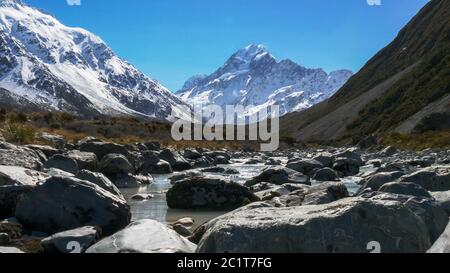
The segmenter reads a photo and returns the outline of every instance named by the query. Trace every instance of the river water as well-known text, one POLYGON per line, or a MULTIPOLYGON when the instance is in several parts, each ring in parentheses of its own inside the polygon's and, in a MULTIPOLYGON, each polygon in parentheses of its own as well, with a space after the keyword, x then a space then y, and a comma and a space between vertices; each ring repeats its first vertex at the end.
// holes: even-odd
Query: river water
MULTIPOLYGON (((172 174, 169 175, 153 175, 154 181, 151 185, 135 189, 121 189, 122 192, 131 208, 132 216, 133 221, 144 219, 152 219, 164 223, 172 223, 184 217, 190 217, 194 219, 195 223, 194 229, 212 219, 227 213, 227 211, 211 211, 177 210, 168 208, 165 195, 171 186, 169 178, 172 174), (142 194, 153 194, 154 198, 142 201, 134 200, 131 197, 137 193, 142 194)), ((240 173, 239 175, 227 176, 233 181, 241 184, 250 179, 258 175, 266 166, 262 164, 252 165, 247 165, 242 161, 238 160, 229 165, 223 165, 219 167, 237 169, 240 173)), ((351 194, 356 192, 359 186, 355 182, 355 178, 347 178, 342 180, 347 186, 351 194)), ((276 158, 284 163, 288 160, 284 158, 276 158)))

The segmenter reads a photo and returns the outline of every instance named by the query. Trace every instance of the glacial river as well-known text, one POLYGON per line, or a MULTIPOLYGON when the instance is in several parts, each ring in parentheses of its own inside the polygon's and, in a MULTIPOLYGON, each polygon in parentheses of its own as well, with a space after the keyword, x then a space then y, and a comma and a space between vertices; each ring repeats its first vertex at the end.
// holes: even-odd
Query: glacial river
MULTIPOLYGON (((215 218, 228 212, 226 211, 206 211, 184 210, 177 210, 168 208, 165 195, 167 191, 171 186, 169 177, 173 175, 154 175, 154 182, 150 185, 136 189, 121 189, 122 192, 131 208, 133 221, 144 219, 152 219, 164 223, 172 223, 184 217, 190 217, 194 219, 195 223, 194 228, 203 224, 214 218, 215 218), (132 196, 139 193, 142 194, 151 194, 155 196, 151 200, 139 201, 131 199, 132 196)), ((224 165, 219 167, 237 169, 240 173, 239 175, 230 177, 234 182, 243 183, 257 175, 267 166, 261 164, 255 165, 247 165, 240 161, 236 161, 229 165, 224 165)), ((344 182, 351 193, 355 193, 358 189, 358 186, 353 178, 347 178, 341 181, 344 182)), ((287 160, 283 158, 279 158, 284 164, 287 160)))

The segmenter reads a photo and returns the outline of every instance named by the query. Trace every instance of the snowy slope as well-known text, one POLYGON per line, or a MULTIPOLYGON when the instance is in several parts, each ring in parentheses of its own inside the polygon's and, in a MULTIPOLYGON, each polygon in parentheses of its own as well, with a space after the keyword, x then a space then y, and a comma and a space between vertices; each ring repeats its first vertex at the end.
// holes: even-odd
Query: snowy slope
POLYGON ((264 107, 274 105, 280 105, 280 115, 303 110, 330 97, 354 74, 348 70, 339 70, 327 74, 323 69, 307 69, 289 60, 278 61, 261 45, 251 45, 238 51, 230 57, 226 63, 211 75, 205 75, 195 76, 188 80, 183 87, 177 94, 183 99, 191 103, 216 104, 221 106, 234 105, 253 106, 249 109, 248 114, 255 112, 264 107))
POLYGON ((46 13, 26 5, 19 0, 0 0, 0 87, 8 90, 22 100, 25 99, 39 105, 43 108, 68 111, 83 115, 103 114, 108 115, 125 115, 142 116, 167 120, 173 120, 172 109, 177 113, 184 114, 180 107, 186 104, 157 82, 147 77, 130 64, 120 58, 98 37, 83 29, 68 27, 60 23, 57 19, 46 13))

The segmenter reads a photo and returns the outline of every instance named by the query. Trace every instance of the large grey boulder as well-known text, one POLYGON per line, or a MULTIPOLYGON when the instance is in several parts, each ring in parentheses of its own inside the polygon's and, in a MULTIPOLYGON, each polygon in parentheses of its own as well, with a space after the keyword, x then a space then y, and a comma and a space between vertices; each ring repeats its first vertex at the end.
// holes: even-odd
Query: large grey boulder
POLYGON ((332 169, 327 167, 327 168, 320 169, 316 171, 313 177, 314 180, 319 181, 338 181, 339 179, 338 174, 332 169))
POLYGON ((138 172, 142 174, 169 174, 173 172, 172 166, 166 161, 160 159, 159 157, 159 153, 154 151, 144 151, 146 152, 142 152, 139 159, 141 163, 138 172))
POLYGON ((340 157, 335 159, 332 168, 335 170, 339 172, 344 176, 353 176, 358 174, 360 170, 360 165, 357 160, 350 158, 346 158, 340 157))
POLYGON ((333 163, 333 155, 330 153, 324 152, 317 155, 312 159, 319 162, 325 167, 331 167, 333 163))
POLYGON ((350 196, 347 188, 344 183, 326 182, 316 186, 312 187, 306 191, 304 199, 301 205, 314 205, 327 204, 350 196))
POLYGON ((359 166, 363 166, 364 164, 364 162, 359 152, 357 152, 357 149, 350 149, 345 151, 334 155, 335 158, 345 158, 355 160, 358 164, 359 166))
POLYGON ((35 186, 39 182, 45 180, 49 176, 44 173, 37 171, 21 167, 11 166, 6 166, 0 165, 0 186, 35 186))
POLYGON ((18 166, 23 167, 28 169, 41 170, 43 165, 42 161, 46 158, 44 154, 40 155, 39 152, 33 150, 29 148, 16 146, 11 144, 6 145, 1 145, 4 147, 0 147, 0 165, 13 166, 18 166))
POLYGON ((362 186, 360 190, 361 193, 365 190, 370 188, 374 191, 378 191, 383 185, 388 183, 393 182, 405 174, 402 172, 397 172, 399 171, 395 172, 379 173, 373 175, 366 179, 362 186))
POLYGON ((198 245, 197 252, 202 253, 368 253, 368 243, 375 241, 381 245, 381 253, 425 253, 431 245, 427 228, 422 219, 415 214, 400 202, 372 200, 359 198, 348 198, 330 204, 285 208, 276 208, 263 205, 251 205, 212 220, 199 229, 193 237, 201 239, 198 245))
POLYGON ((51 234, 84 226, 100 226, 105 235, 109 235, 129 224, 131 217, 130 208, 123 199, 90 182, 85 181, 70 177, 53 177, 46 180, 43 184, 36 187, 33 190, 23 194, 17 203, 15 214, 16 218, 25 226, 33 230, 44 232, 51 234))
POLYGON ((382 192, 407 195, 420 197, 427 198, 431 199, 432 197, 430 193, 419 185, 414 183, 400 182, 392 182, 390 183, 384 184, 378 191, 382 192))
POLYGON ((88 226, 79 228, 58 233, 46 238, 41 241, 42 246, 47 253, 82 253, 86 251, 86 249, 92 245, 100 238, 101 234, 98 229, 92 226, 88 226))
POLYGON ((234 209, 259 200, 248 188, 236 183, 233 183, 220 177, 212 176, 204 176, 190 178, 176 182, 166 195, 167 199, 167 203, 170 208, 181 209, 198 209, 221 210, 234 209))
POLYGON ((119 144, 99 141, 94 139, 93 141, 88 140, 82 141, 78 144, 79 148, 80 151, 85 152, 90 152, 96 154, 98 160, 102 160, 104 156, 108 155, 109 154, 119 154, 123 155, 127 157, 130 156, 130 153, 125 146, 119 144))
POLYGON ((318 161, 314 160, 297 160, 289 162, 286 166, 286 167, 294 170, 309 176, 312 176, 316 170, 321 169, 325 166, 324 165, 318 161))
POLYGON ((130 163, 126 157, 120 154, 109 154, 104 156, 100 163, 100 168, 101 172, 111 178, 117 175, 123 174, 134 173, 134 169, 131 163, 130 163))
POLYGON ((418 171, 412 174, 401 177, 400 180, 403 182, 409 182, 418 184, 424 188, 429 191, 450 191, 450 172, 447 170, 441 171, 443 170, 437 170, 433 168, 427 168, 418 171))
POLYGON ((47 174, 32 170, 21 167, 7 166, 0 166, 0 219, 1 219, 13 216, 17 203, 19 197, 24 193, 29 191, 39 183, 43 181, 48 178, 47 174))
POLYGON ((95 173, 88 170, 81 170, 76 176, 78 179, 90 182, 98 186, 119 197, 123 199, 125 199, 120 191, 107 177, 100 173, 95 173))
POLYGON ((61 152, 61 150, 54 148, 50 146, 42 145, 27 145, 23 147, 29 148, 35 151, 41 152, 48 158, 54 155, 62 153, 61 152))
POLYGON ((141 220, 132 223, 127 227, 111 236, 104 239, 94 245, 87 250, 86 253, 191 253, 195 252, 196 245, 181 236, 176 232, 168 227, 160 223, 153 220, 141 220))
POLYGON ((126 174, 122 174, 114 177, 114 184, 119 188, 136 188, 151 184, 153 181, 153 177, 149 175, 138 175, 126 174))
POLYGON ((84 169, 96 172, 98 169, 98 160, 96 154, 91 152, 84 152, 77 150, 72 150, 68 152, 67 152, 66 156, 76 161, 80 170, 84 170, 84 169))
POLYGON ((66 172, 71 173, 75 175, 78 173, 79 169, 77 161, 71 158, 64 155, 58 154, 51 157, 45 162, 44 167, 45 169, 49 169, 53 168, 62 170, 66 172))
POLYGON ((450 191, 445 191, 447 192, 431 192, 431 194, 438 204, 446 211, 450 218, 450 191))
POLYGON ((449 254, 450 252, 450 222, 449 224, 444 232, 434 244, 428 251, 427 253, 434 253, 449 254))
POLYGON ((295 184, 301 184, 310 185, 311 183, 309 177, 301 173, 291 169, 285 167, 279 166, 269 167, 263 170, 261 174, 246 182, 245 185, 249 187, 257 184, 261 182, 266 182, 274 184, 279 185, 290 183, 295 184))
POLYGON ((174 171, 183 171, 188 170, 192 168, 192 165, 176 151, 169 149, 165 149, 161 151, 159 155, 160 159, 161 159, 169 163, 174 171))
POLYGON ((420 217, 427 227, 429 232, 430 238, 432 244, 440 235, 444 230, 449 220, 447 213, 443 210, 435 200, 427 198, 413 196, 388 193, 375 192, 362 197, 368 197, 372 200, 387 201, 391 201, 400 202, 420 217))

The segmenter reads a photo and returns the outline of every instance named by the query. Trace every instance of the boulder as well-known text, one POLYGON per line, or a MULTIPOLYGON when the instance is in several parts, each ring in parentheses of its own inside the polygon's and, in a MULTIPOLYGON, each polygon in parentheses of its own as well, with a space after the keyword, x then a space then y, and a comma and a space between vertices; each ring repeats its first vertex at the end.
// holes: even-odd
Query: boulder
POLYGON ((444 171, 440 171, 433 168, 427 168, 418 171, 409 175, 406 175, 400 178, 400 181, 405 182, 409 182, 418 184, 424 188, 429 191, 450 191, 450 173, 448 170, 444 171))
POLYGON ((0 147, 0 165, 11 166, 17 166, 29 169, 41 170, 43 165, 42 160, 46 156, 44 155, 40 156, 38 152, 26 147, 20 147, 12 145, 8 145, 8 149, 3 149, 7 147, 0 147))
POLYGON ((179 181, 166 193, 168 207, 175 209, 196 209, 223 210, 234 209, 259 200, 249 189, 239 184, 230 182, 220 177, 210 176, 204 177, 194 177, 179 181))
POLYGON ((76 176, 78 179, 90 182, 117 196, 125 200, 121 192, 120 191, 107 177, 100 173, 95 173, 88 170, 81 170, 76 176))
POLYGON ((321 169, 324 167, 319 161, 313 160, 299 160, 295 161, 292 161, 286 165, 286 167, 294 170, 309 176, 312 176, 316 170, 321 169))
POLYGON ((357 160, 351 158, 347 158, 339 157, 340 158, 336 158, 333 164, 332 168, 337 171, 341 173, 344 176, 353 176, 358 174, 360 170, 360 162, 359 164, 357 160))
POLYGON ((159 142, 148 142, 144 143, 144 144, 148 150, 153 151, 159 151, 161 148, 161 146, 159 142))
POLYGON ((15 247, 1 247, 0 245, 0 254, 19 254, 24 253, 24 252, 15 247))
POLYGON ((202 171, 198 170, 188 170, 190 171, 180 172, 182 173, 177 173, 171 176, 169 179, 171 182, 171 184, 174 184, 178 182, 183 180, 196 178, 203 177, 204 175, 202 171))
POLYGON ((57 154, 61 154, 61 150, 54 148, 50 146, 40 145, 26 145, 25 147, 33 150, 36 151, 42 152, 47 158, 52 157, 52 156, 57 154))
POLYGON ((147 194, 136 194, 131 197, 132 200, 142 201, 145 200, 149 200, 155 197, 153 196, 155 195, 147 194))
POLYGON ((19 185, 21 186, 0 186, 0 219, 3 219, 14 216, 15 211, 16 209, 17 203, 21 195, 32 190, 33 186, 25 186, 19 185))
POLYGON ((63 136, 59 135, 52 134, 44 132, 40 133, 39 137, 43 140, 50 143, 54 146, 59 149, 63 149, 66 143, 66 142, 63 136))
POLYGON ((180 235, 184 237, 188 237, 192 235, 192 233, 189 229, 184 226, 179 224, 176 224, 172 226, 173 230, 177 232, 180 235))
POLYGON ((53 177, 46 180, 43 184, 36 187, 31 191, 24 193, 18 201, 15 213, 16 218, 25 226, 30 229, 44 232, 51 234, 84 226, 97 226, 101 227, 104 234, 109 235, 129 224, 131 217, 130 209, 124 200, 96 185, 90 182, 85 181, 70 177, 53 177))
POLYGON ((432 198, 431 194, 426 190, 419 185, 414 183, 400 182, 392 182, 390 183, 385 184, 378 190, 381 192, 398 194, 414 196, 426 198, 432 198))
POLYGON ((235 211, 212 220, 197 230, 193 237, 201 239, 198 245, 197 252, 202 253, 369 253, 368 244, 373 241, 379 242, 382 247, 382 253, 424 253, 431 245, 427 228, 423 221, 409 209, 399 202, 374 200, 359 198, 346 198, 330 204, 284 208, 276 208, 265 205, 255 204, 235 211))
POLYGON ((450 191, 445 191, 447 192, 431 192, 431 194, 436 201, 439 205, 442 208, 446 211, 450 218, 450 191))
POLYGON ((261 174, 250 180, 245 183, 246 186, 249 187, 257 184, 261 182, 266 182, 274 184, 279 185, 290 183, 297 184, 303 184, 310 185, 310 178, 301 173, 291 169, 285 167, 279 166, 274 167, 269 167, 263 170, 261 174))
POLYGON ((400 202, 418 216, 420 217, 427 227, 430 236, 430 240, 432 244, 440 235, 441 235, 445 228, 449 220, 447 213, 439 206, 439 204, 432 199, 412 196, 387 193, 376 192, 364 197, 368 197, 372 200, 391 201, 400 202))
POLYGON ((33 186, 49 177, 46 174, 41 172, 21 167, 11 166, 6 166, 0 165, 0 186, 33 186))
POLYGON ((429 249, 427 253, 435 253, 446 254, 450 253, 450 222, 447 227, 443 233, 430 249, 429 249))
POLYGON ((130 173, 134 173, 134 169, 132 165, 124 155, 118 154, 109 154, 104 156, 100 163, 100 169, 102 173, 111 178, 116 176, 117 175, 127 174, 130 173))
POLYGON ((320 169, 316 171, 313 177, 314 180, 319 181, 337 181, 339 180, 338 175, 333 169, 327 167, 327 168, 320 169))
POLYGON ((202 172, 207 173, 223 173, 227 170, 225 168, 221 167, 209 167, 211 168, 206 168, 201 170, 202 172))
POLYGON ((140 175, 124 174, 120 174, 122 175, 117 175, 113 180, 114 185, 115 185, 119 188, 135 188, 140 187, 144 185, 148 185, 152 183, 153 181, 153 177, 149 175, 140 175))
POLYGON ((192 165, 177 152, 169 149, 165 149, 161 151, 159 155, 160 159, 161 159, 169 163, 174 171, 183 171, 188 170, 192 168, 192 165))
POLYGON ((113 143, 98 141, 99 140, 95 140, 93 141, 83 141, 79 143, 79 150, 83 152, 90 152, 96 154, 98 160, 102 160, 104 156, 108 155, 109 154, 120 154, 124 156, 128 157, 130 154, 126 147, 125 146, 113 143))
POLYGON ((195 252, 196 245, 181 236, 176 232, 168 227, 154 220, 140 220, 131 224, 123 230, 109 237, 102 240, 91 247, 85 253, 191 253, 195 252))
POLYGON ((366 189, 370 188, 374 191, 378 191, 383 185, 388 183, 393 182, 401 177, 405 173, 401 172, 390 172, 386 173, 378 173, 371 176, 363 182, 363 184, 359 192, 361 192, 365 190, 366 189))
MULTIPOLYGON (((213 161, 215 165, 229 165, 230 163, 229 159, 226 158, 228 157, 220 156, 216 156, 213 161)), ((254 164, 258 164, 256 163, 251 163, 254 164)))
POLYGON ((316 186, 312 187, 306 191, 305 196, 303 200, 302 205, 315 205, 326 204, 334 202, 341 199, 346 198, 350 196, 347 188, 344 183, 326 182, 316 186))
POLYGON ((84 152, 77 150, 71 150, 65 155, 68 157, 76 161, 80 170, 84 170, 94 171, 94 172, 98 170, 98 161, 97 157, 94 153, 88 152, 84 152))
POLYGON ((73 159, 69 157, 59 154, 58 154, 51 157, 45 162, 44 167, 44 168, 49 169, 54 168, 62 170, 66 172, 71 173, 76 175, 78 173, 79 169, 77 162, 73 159))
POLYGON ((42 240, 41 243, 46 253, 73 253, 74 250, 77 253, 84 253, 88 247, 92 245, 99 239, 101 235, 98 229, 92 226, 83 227, 58 233, 55 234, 42 240), (74 241, 77 245, 71 245, 74 241))
POLYGON ((184 158, 193 160, 198 159, 202 157, 202 154, 195 149, 188 149, 183 152, 183 156, 184 158))
POLYGON ((342 158, 351 159, 355 160, 358 164, 358 166, 362 166, 364 165, 364 161, 362 160, 361 156, 357 151, 356 149, 350 149, 345 151, 334 155, 334 158, 342 158))
POLYGON ((51 169, 45 169, 45 173, 50 176, 64 176, 73 177, 76 176, 72 173, 67 172, 59 169, 53 168, 49 168, 51 169))
POLYGON ((330 153, 328 153, 324 152, 326 153, 321 153, 313 158, 313 160, 319 162, 325 167, 331 167, 333 163, 333 155, 330 153))

